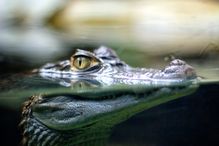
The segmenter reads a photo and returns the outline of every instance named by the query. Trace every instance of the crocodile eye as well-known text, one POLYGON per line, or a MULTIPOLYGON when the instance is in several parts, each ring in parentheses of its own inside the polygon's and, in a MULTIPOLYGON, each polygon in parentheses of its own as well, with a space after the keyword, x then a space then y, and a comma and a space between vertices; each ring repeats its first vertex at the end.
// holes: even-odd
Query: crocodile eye
POLYGON ((71 59, 71 70, 76 71, 84 71, 89 69, 93 69, 91 68, 98 66, 100 62, 97 60, 91 57, 82 55, 78 55, 80 56, 72 56, 71 59))
POLYGON ((90 58, 86 57, 76 57, 78 58, 74 59, 73 64, 76 68, 80 70, 88 68, 90 66, 91 62, 90 58))

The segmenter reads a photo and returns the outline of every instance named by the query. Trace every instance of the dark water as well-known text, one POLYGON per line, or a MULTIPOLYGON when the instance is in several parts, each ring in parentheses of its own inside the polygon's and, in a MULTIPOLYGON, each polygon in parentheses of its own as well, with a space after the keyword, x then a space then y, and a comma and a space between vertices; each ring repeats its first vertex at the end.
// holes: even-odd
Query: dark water
POLYGON ((194 146, 219 145, 219 115, 218 117, 219 110, 218 106, 219 102, 219 97, 218 92, 219 88, 219 84, 202 85, 196 92, 191 95, 182 98, 159 106, 146 111, 141 113, 121 124, 115 127, 115 129, 112 135, 110 143, 113 145, 127 145, 133 146, 137 145, 142 146, 194 146))
MULTIPOLYGON (((219 106, 219 84, 216 83, 201 85, 196 92, 190 95, 181 98, 158 106, 138 114, 124 122, 114 127, 111 135, 107 145, 120 146, 186 146, 198 146, 215 145, 219 145, 219 119, 218 115, 219 111, 218 104, 219 106)), ((1 138, 0 145, 18 145, 21 141, 21 132, 19 129, 18 125, 20 121, 21 110, 15 110, 1 106, 0 109, 1 120, 0 121, 0 136, 1 138)))

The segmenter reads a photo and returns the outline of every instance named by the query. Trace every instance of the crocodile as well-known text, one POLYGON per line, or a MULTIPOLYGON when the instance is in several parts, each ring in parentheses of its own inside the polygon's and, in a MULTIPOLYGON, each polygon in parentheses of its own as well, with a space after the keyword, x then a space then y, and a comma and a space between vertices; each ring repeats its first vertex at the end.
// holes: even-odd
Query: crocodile
POLYGON ((78 49, 68 60, 62 61, 55 63, 49 63, 34 71, 32 71, 44 79, 57 83, 69 90, 60 91, 44 94, 34 95, 29 98, 24 104, 22 112, 22 119, 20 125, 23 131, 23 145, 34 146, 102 146, 106 145, 106 143, 114 126, 140 112, 178 98, 192 93, 197 87, 196 81, 197 77, 195 70, 184 61, 177 59, 173 60, 164 68, 160 70, 156 69, 134 68, 121 61, 113 50, 104 46, 102 46, 92 52, 78 49))

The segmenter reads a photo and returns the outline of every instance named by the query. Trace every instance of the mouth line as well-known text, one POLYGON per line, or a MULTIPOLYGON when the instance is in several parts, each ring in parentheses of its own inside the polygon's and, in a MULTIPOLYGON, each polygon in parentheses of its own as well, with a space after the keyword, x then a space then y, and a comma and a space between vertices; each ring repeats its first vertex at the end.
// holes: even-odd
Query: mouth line
MULTIPOLYGON (((56 97, 68 97, 69 100, 73 100, 78 101, 76 100, 85 101, 97 101, 112 100, 123 96, 127 96, 127 95, 139 98, 139 99, 147 96, 151 96, 154 94, 158 94, 174 92, 180 91, 189 87, 185 85, 181 86, 168 86, 156 87, 148 89, 137 91, 139 90, 133 90, 115 91, 105 91, 97 93, 98 94, 93 93, 93 94, 89 91, 90 92, 76 93, 59 93, 42 96, 42 100, 39 102, 37 103, 43 103, 48 102, 52 100, 56 97)), ((60 102, 62 102, 61 100, 60 102)))

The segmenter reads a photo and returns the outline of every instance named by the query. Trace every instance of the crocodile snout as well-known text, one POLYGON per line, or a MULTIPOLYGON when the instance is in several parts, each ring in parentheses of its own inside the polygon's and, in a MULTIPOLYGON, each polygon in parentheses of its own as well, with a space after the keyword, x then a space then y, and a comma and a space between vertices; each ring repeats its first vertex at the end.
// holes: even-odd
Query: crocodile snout
POLYGON ((184 78, 189 79, 196 78, 197 76, 195 71, 193 67, 187 64, 186 62, 179 59, 174 59, 176 60, 171 61, 169 65, 163 70, 163 73, 168 74, 170 75, 168 76, 174 76, 176 78, 184 78))

